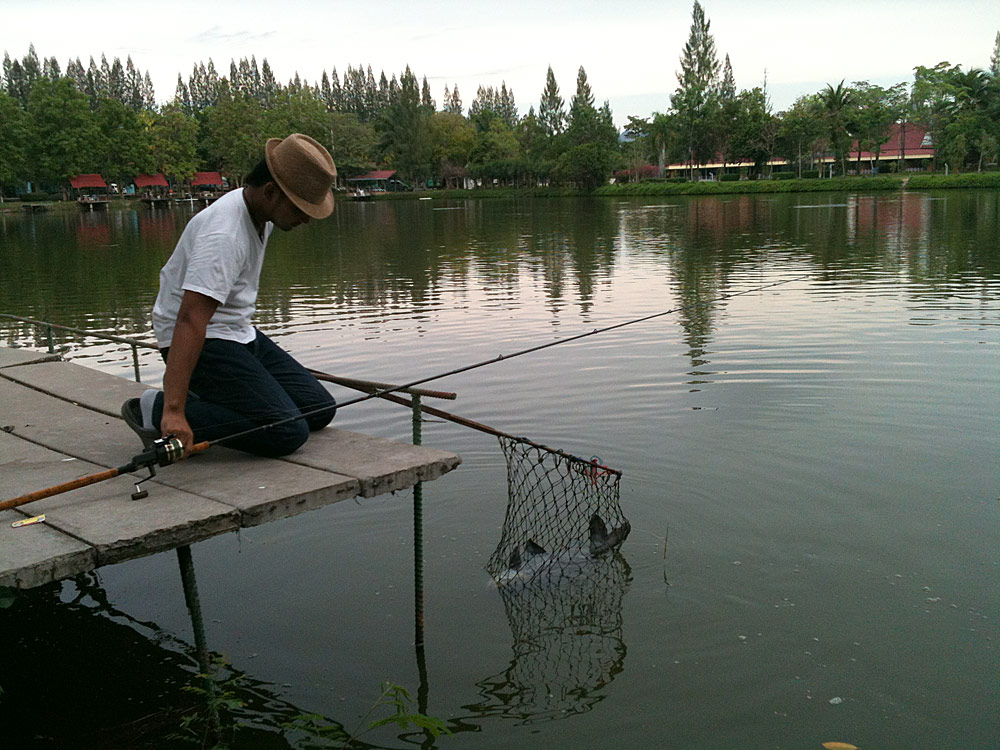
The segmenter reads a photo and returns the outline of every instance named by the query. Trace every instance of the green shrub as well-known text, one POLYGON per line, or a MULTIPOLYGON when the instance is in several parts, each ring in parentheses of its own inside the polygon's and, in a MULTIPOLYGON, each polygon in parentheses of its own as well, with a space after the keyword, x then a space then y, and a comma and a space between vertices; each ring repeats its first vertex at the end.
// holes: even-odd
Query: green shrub
POLYGON ((794 172, 788 171, 783 171, 779 172, 774 172, 772 175, 773 179, 778 180, 785 180, 794 179, 796 176, 794 172))
POLYGON ((913 189, 976 188, 1000 188, 1000 173, 994 172, 972 173, 949 175, 919 174, 910 177, 906 187, 913 189))
POLYGON ((46 202, 54 199, 49 193, 41 192, 36 192, 32 193, 23 194, 18 198, 23 202, 46 202))
POLYGON ((802 179, 818 179, 820 175, 819 170, 803 170, 801 176, 802 179))
POLYGON ((719 180, 723 182, 735 182, 740 180, 740 175, 735 173, 728 173, 720 175, 719 180))

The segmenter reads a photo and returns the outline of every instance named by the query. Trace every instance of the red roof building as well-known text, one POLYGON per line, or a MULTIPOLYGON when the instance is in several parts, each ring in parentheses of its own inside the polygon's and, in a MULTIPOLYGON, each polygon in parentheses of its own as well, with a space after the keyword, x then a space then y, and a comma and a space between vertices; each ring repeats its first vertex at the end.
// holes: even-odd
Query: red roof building
POLYGON ((136 188, 164 187, 168 187, 167 181, 162 173, 158 173, 154 175, 141 174, 136 176, 133 181, 136 188))
MULTIPOLYGON (((879 160, 894 161, 905 157, 906 160, 916 159, 925 160, 934 158, 935 150, 931 137, 927 129, 911 123, 894 123, 890 128, 888 141, 882 145, 878 155, 879 160)), ((858 146, 858 141, 854 141, 848 156, 848 161, 857 161, 859 157, 858 146)), ((859 158, 864 161, 874 160, 876 156, 875 152, 862 151, 859 158)))
POLYGON ((352 178, 348 178, 348 182, 370 181, 389 180, 396 174, 396 170, 377 170, 352 178))
POLYGON ((205 186, 222 188, 224 185, 221 173, 217 172, 196 172, 190 182, 193 187, 198 187, 205 186))
POLYGON ((72 187, 76 189, 89 188, 103 188, 107 189, 107 185, 103 178, 98 174, 82 174, 70 178, 70 183, 72 187))

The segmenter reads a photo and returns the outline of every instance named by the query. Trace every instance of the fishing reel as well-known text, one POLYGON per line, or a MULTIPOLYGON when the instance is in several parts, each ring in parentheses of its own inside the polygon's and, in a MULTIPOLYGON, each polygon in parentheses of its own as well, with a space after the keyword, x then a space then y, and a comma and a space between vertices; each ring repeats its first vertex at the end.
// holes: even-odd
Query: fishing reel
POLYGON ((183 442, 173 434, 154 440, 147 450, 133 458, 130 464, 129 472, 141 469, 148 469, 149 475, 135 482, 135 490, 131 495, 132 501, 146 498, 149 494, 148 490, 141 489, 140 485, 156 476, 156 465, 163 467, 173 464, 183 456, 183 442))

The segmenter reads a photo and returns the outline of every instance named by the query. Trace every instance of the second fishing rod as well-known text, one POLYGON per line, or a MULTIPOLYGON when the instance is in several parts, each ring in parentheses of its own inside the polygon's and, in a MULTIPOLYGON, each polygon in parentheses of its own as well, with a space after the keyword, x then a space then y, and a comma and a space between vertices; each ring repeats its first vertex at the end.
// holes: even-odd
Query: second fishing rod
POLYGON ((703 302, 679 306, 640 317, 609 325, 574 335, 557 339, 513 352, 496 356, 444 372, 419 378, 401 385, 388 385, 383 389, 376 389, 333 406, 326 406, 306 411, 266 424, 210 441, 199 443, 192 447, 192 451, 201 450, 265 430, 274 428, 308 417, 410 389, 438 380, 509 360, 518 357, 582 339, 673 314, 687 309, 698 308, 735 298, 756 293, 797 281, 809 279, 811 275, 806 274, 757 286, 751 289, 719 295, 703 302))

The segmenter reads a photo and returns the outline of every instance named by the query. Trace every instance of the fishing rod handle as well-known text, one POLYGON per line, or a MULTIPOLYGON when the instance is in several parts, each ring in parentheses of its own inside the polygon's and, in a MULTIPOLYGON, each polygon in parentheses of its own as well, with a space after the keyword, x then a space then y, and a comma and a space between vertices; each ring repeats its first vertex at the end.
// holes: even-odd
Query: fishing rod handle
POLYGON ((121 474, 121 467, 119 467, 75 479, 65 483, 22 495, 0 503, 0 512, 36 501, 113 478, 121 474))

